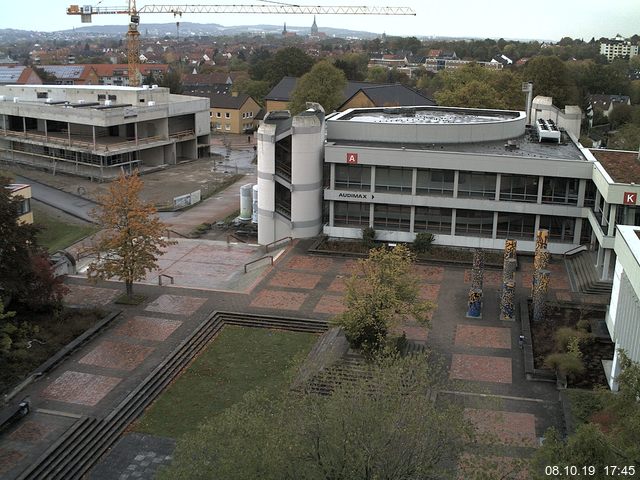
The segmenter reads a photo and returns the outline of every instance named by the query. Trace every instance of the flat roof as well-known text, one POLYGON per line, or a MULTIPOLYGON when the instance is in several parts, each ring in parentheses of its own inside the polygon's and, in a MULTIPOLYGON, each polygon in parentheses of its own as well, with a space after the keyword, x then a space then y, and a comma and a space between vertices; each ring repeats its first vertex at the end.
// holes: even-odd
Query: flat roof
POLYGON ((376 141, 357 141, 328 139, 329 144, 349 146, 347 145, 399 149, 404 148, 411 150, 434 151, 472 153, 491 155, 499 155, 529 158, 554 159, 581 161, 588 161, 577 146, 571 140, 564 144, 559 144, 555 142, 541 142, 529 140, 526 135, 503 141, 494 141, 463 143, 445 143, 441 144, 433 143, 392 143, 376 141))
POLYGON ((350 121, 370 123, 409 124, 468 124, 491 123, 520 118, 520 112, 514 111, 479 109, 472 109, 452 107, 424 106, 416 106, 414 107, 397 107, 354 109, 347 110, 344 114, 334 116, 330 120, 337 121, 350 121))
POLYGON ((632 184, 630 183, 640 184, 640 166, 639 153, 636 151, 629 151, 598 149, 588 149, 593 155, 603 166, 614 182, 621 183, 632 184))
MULTIPOLYGON (((39 89, 61 89, 84 90, 100 90, 131 91, 141 91, 154 90, 147 85, 145 89, 141 86, 137 87, 129 86, 107 85, 65 85, 43 84, 23 85, 14 84, 10 85, 3 85, 7 87, 39 89)), ((165 87, 155 87, 158 88, 167 88, 165 87)))

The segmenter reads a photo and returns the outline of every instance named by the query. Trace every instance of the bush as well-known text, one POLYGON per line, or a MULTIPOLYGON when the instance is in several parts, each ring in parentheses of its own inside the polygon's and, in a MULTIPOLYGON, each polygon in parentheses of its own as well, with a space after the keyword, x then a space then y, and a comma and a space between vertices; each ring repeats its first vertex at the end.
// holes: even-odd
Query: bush
POLYGON ((367 227, 363 229, 362 230, 362 242, 364 246, 370 249, 375 247, 375 242, 376 230, 371 227, 367 227))
POLYGON ((555 353, 548 356, 545 360, 545 366, 554 370, 560 375, 569 376, 574 376, 584 372, 585 367, 581 359, 572 353, 555 353))
POLYGON ((435 237, 432 233, 425 232, 417 233, 414 241, 411 247, 415 253, 425 253, 431 250, 435 237))
POLYGON ((561 327, 556 331, 554 336, 555 340, 555 347, 556 351, 561 352, 567 351, 572 339, 577 338, 579 344, 586 343, 590 338, 591 340, 591 335, 581 330, 577 330, 570 327, 561 327))

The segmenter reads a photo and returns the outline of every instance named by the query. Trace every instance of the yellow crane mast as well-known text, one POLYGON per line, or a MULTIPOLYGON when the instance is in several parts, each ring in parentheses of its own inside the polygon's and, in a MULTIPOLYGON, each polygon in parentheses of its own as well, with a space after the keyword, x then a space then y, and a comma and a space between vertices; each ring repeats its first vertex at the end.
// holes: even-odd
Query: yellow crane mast
POLYGON ((250 14, 303 14, 368 15, 415 15, 415 11, 408 7, 380 7, 358 6, 315 6, 293 5, 281 3, 273 3, 265 5, 247 4, 225 5, 220 4, 210 5, 157 5, 153 4, 145 5, 138 9, 136 5, 136 0, 128 0, 128 7, 123 6, 115 7, 83 5, 72 5, 67 8, 67 15, 80 15, 82 23, 92 23, 92 15, 115 14, 124 14, 129 15, 130 21, 127 33, 127 49, 129 84, 137 87, 139 83, 138 69, 139 59, 139 35, 138 26, 140 22, 140 13, 151 14, 168 13, 177 16, 190 13, 250 14))

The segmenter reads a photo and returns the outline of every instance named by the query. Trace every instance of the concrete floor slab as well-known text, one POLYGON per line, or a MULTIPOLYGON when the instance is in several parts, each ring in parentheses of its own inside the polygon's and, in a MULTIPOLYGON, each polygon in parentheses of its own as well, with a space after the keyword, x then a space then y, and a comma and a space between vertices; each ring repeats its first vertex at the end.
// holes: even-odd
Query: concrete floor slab
POLYGON ((182 325, 181 321, 150 317, 140 316, 135 316, 116 329, 114 333, 122 336, 154 341, 164 341, 178 328, 182 325))
POLYGON ((146 311, 188 316, 192 315, 206 302, 206 298, 186 296, 163 294, 145 308, 146 311))

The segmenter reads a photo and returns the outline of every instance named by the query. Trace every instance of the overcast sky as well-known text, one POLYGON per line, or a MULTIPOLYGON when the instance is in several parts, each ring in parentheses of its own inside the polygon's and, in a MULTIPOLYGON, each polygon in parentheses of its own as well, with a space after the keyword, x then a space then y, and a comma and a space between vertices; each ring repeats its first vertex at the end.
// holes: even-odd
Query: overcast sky
MULTIPOLYGON (((395 5, 412 7, 417 13, 416 17, 400 16, 349 16, 327 15, 318 16, 317 21, 320 31, 325 27, 336 27, 399 35, 532 39, 559 40, 563 35, 588 40, 592 37, 612 37, 618 33, 627 37, 640 32, 640 0, 634 0, 453 0, 439 1, 431 0, 390 2, 386 0, 294 0, 289 3, 304 5, 358 5, 381 6, 395 5)), ((23 1, 3 0, 0 28, 51 31, 82 26, 78 16, 66 16, 66 8, 74 0, 29 0, 23 1)), ((181 17, 183 22, 214 23, 225 25, 265 24, 282 25, 285 21, 292 26, 311 26, 312 17, 305 15, 229 15, 192 14, 181 17)), ((148 4, 234 4, 245 3, 260 4, 255 0, 199 0, 195 1, 137 0, 138 8, 148 4)), ((116 24, 125 25, 129 22, 125 15, 94 15, 93 23, 97 25, 116 24)), ((141 16, 141 30, 145 23, 169 23, 174 21, 172 16, 167 14, 151 14, 141 16)), ((85 1, 90 5, 115 6, 126 4, 127 0, 85 1)))

